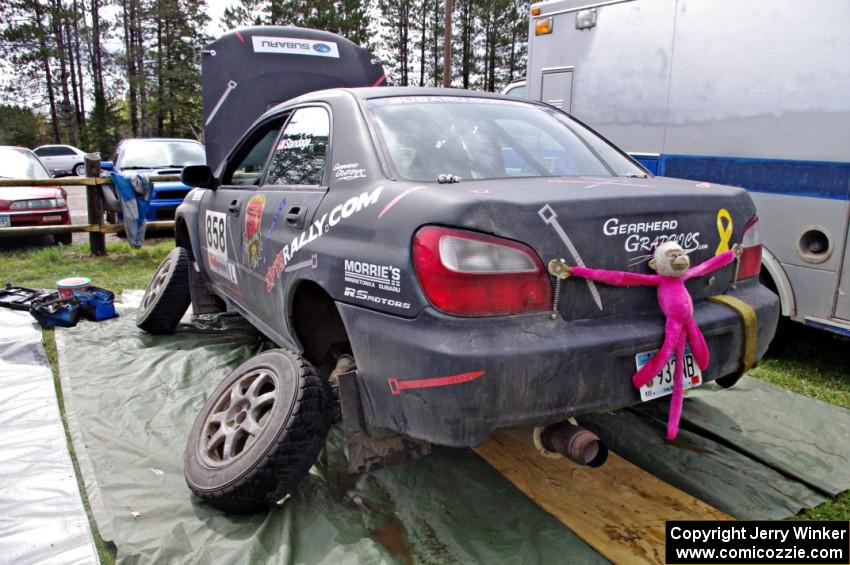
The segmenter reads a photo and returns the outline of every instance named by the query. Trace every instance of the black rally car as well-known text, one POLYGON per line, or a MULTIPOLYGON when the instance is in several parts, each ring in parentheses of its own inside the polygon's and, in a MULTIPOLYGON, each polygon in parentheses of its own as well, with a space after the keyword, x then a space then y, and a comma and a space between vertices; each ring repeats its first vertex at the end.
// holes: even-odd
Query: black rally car
POLYGON ((214 173, 207 166, 186 167, 182 178, 195 188, 177 210, 177 246, 154 275, 138 314, 138 326, 154 334, 172 331, 191 302, 196 314, 230 309, 240 313, 281 348, 259 355, 235 370, 212 393, 193 427, 186 455, 186 479, 194 492, 214 505, 233 512, 248 512, 281 499, 303 478, 321 450, 339 401, 345 429, 363 440, 349 450, 360 454, 397 438, 453 446, 475 446, 497 428, 524 425, 542 426, 581 414, 615 409, 666 394, 665 374, 639 392, 629 378, 662 342, 665 324, 653 288, 614 288, 574 278, 557 285, 545 267, 553 257, 598 268, 646 272, 654 246, 674 238, 698 264, 737 242, 745 247, 739 263, 687 283, 695 303, 695 318, 709 343, 712 361, 705 372, 690 364, 689 386, 717 379, 731 385, 745 366, 762 357, 774 333, 778 315, 778 298, 758 283, 760 256, 755 209, 745 190, 653 177, 618 149, 571 117, 546 105, 477 92, 415 88, 341 88, 303 94, 264 113, 222 158, 214 173), (735 309, 707 298, 723 294, 736 297, 757 323, 744 325, 735 309))

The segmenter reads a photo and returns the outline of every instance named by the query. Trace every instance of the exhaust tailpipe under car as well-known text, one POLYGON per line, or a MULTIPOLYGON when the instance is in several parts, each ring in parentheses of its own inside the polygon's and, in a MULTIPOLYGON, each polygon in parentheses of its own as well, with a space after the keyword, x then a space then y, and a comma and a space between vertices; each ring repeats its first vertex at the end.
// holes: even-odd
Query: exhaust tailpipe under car
POLYGON ((562 456, 578 464, 596 468, 604 464, 608 456, 608 448, 597 435, 590 431, 570 422, 564 421, 541 428, 535 428, 533 436, 535 446, 542 455, 549 457, 558 457, 562 456))

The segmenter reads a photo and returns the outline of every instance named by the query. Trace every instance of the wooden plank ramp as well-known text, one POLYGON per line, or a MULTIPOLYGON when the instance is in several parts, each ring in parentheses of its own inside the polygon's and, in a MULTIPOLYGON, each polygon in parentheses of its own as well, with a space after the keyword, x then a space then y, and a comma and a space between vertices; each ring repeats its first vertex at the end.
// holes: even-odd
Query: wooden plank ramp
POLYGON ((474 451, 542 508, 555 517, 597 551, 614 563, 640 563, 663 564, 665 556, 665 520, 732 520, 730 516, 664 482, 613 453, 602 467, 594 469, 577 465, 564 458, 552 459, 541 456, 532 445, 530 429, 526 438, 518 431, 500 432, 489 438, 474 451))

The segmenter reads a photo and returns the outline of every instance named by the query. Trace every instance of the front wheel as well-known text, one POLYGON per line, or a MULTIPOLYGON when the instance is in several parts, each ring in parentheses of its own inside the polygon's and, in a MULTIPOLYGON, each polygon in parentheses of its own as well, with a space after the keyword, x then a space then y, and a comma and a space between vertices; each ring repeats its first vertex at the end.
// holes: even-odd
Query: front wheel
POLYGON ((142 299, 136 318, 136 325, 148 333, 159 335, 172 333, 188 308, 191 301, 189 276, 190 258, 187 250, 181 247, 176 247, 164 259, 158 268, 148 286, 142 299))
POLYGON ((328 382, 317 375, 310 364, 290 351, 277 349, 265 352, 247 361, 233 371, 210 395, 192 427, 185 454, 184 474, 187 484, 195 494, 210 505, 230 513, 244 514, 259 511, 273 505, 291 492, 308 473, 324 446, 333 415, 332 399, 328 382))
POLYGON ((75 165, 73 169, 73 171, 74 175, 79 176, 81 177, 86 175, 86 170, 85 165, 84 163, 80 163, 76 165, 75 165))

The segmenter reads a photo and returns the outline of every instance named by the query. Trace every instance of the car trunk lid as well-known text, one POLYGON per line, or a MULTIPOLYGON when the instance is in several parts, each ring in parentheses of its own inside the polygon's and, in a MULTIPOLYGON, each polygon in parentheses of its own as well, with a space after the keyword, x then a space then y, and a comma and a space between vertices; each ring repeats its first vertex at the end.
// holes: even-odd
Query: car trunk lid
MULTIPOLYGON (((583 264, 587 267, 652 274, 648 264, 656 246, 668 240, 677 240, 690 255, 692 266, 701 263, 742 239, 743 225, 756 214, 750 196, 742 189, 660 178, 637 179, 571 177, 565 178, 497 180, 453 185, 449 190, 480 195, 480 213, 472 213, 467 221, 478 229, 525 243, 537 252, 545 265, 553 258, 564 258, 569 265, 583 264)), ((579 319, 658 310, 655 288, 617 288, 572 277, 561 288, 559 310, 564 319, 579 319)), ((733 268, 726 268, 709 276, 689 281, 688 287, 695 301, 724 292, 732 284, 733 268)))

